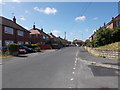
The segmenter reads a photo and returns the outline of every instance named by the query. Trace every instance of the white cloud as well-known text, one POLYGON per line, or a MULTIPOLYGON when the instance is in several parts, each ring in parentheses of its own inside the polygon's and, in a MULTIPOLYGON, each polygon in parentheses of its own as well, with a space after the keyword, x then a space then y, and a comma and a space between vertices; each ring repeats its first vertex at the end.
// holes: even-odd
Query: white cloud
POLYGON ((11 0, 14 2, 20 3, 22 1, 18 0, 11 0))
POLYGON ((55 35, 58 36, 60 36, 61 32, 60 30, 54 30, 50 31, 55 35))
POLYGON ((98 17, 94 17, 93 20, 98 20, 98 17))
POLYGON ((7 3, 5 3, 1 0, 0 1, 0 5, 5 5, 7 3))
POLYGON ((26 19, 22 16, 21 15, 20 20, 25 21, 26 19))
POLYGON ((87 18, 84 16, 78 16, 80 17, 76 17, 75 20, 78 21, 83 21, 87 18))
POLYGON ((46 9, 35 7, 34 6, 34 10, 38 12, 40 12, 46 14, 54 14, 54 15, 58 12, 57 9, 48 7, 44 8, 46 9))

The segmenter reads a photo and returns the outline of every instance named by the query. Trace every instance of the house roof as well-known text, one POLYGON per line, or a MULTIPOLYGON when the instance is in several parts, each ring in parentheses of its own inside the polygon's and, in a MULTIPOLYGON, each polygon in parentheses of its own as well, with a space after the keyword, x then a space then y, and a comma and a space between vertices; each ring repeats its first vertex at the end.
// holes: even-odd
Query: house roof
POLYGON ((41 30, 36 28, 35 29, 31 29, 30 31, 31 33, 29 34, 41 34, 41 30))
POLYGON ((0 24, 6 26, 17 29, 22 30, 29 32, 29 31, 20 25, 16 23, 15 23, 11 20, 4 17, 0 16, 0 24))
POLYGON ((43 31, 42 32, 42 28, 41 30, 37 28, 34 28, 28 31, 32 32, 29 34, 39 34, 44 35, 49 37, 50 36, 43 31))
POLYGON ((106 24, 109 25, 114 22, 112 21, 114 20, 120 20, 120 13, 118 16, 114 17, 113 17, 111 21, 106 24))

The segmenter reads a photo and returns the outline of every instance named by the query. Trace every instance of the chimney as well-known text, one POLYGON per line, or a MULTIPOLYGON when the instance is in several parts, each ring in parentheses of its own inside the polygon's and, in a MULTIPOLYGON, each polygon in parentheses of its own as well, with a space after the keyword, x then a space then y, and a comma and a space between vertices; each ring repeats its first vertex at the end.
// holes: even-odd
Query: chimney
POLYGON ((33 29, 35 30, 35 25, 33 25, 33 29))
POLYGON ((106 26, 106 23, 104 23, 104 26, 106 26))
POLYGON ((43 32, 43 28, 41 28, 42 33, 43 32))
POLYGON ((112 20, 114 20, 114 17, 112 17, 112 20))
POLYGON ((52 33, 49 34, 52 35, 52 33))
POLYGON ((14 15, 13 22, 16 23, 16 19, 14 15))

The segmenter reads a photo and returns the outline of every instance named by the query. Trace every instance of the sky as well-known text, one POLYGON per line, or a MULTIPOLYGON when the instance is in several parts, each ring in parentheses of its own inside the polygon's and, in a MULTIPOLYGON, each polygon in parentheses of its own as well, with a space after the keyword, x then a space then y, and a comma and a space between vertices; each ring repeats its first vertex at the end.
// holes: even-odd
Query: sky
POLYGON ((29 30, 32 28, 34 23, 35 23, 35 26, 40 29, 43 28, 45 33, 51 33, 51 31, 54 35, 59 36, 63 38, 65 37, 64 33, 66 32, 67 36, 67 40, 69 40, 71 41, 75 39, 82 40, 84 41, 90 37, 93 33, 93 32, 101 26, 103 26, 104 22, 107 23, 112 19, 110 18, 117 16, 118 14, 118 3, 116 2, 20 2, 20 0, 13 0, 16 2, 9 2, 1 3, 2 7, 2 12, 0 12, 0 16, 7 17, 5 18, 12 19, 14 15, 15 16, 17 20, 17 23, 29 30))

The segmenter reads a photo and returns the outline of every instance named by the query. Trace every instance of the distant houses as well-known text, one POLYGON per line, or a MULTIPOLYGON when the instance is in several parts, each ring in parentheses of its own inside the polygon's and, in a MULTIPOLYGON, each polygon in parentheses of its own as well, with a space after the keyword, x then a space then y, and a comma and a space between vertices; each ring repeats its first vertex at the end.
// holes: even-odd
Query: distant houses
POLYGON ((43 45, 48 42, 50 41, 50 39, 49 35, 46 34, 43 30, 43 28, 41 29, 36 28, 34 24, 33 27, 33 28, 29 30, 30 32, 30 40, 31 44, 39 43, 43 45))
POLYGON ((33 25, 33 28, 29 30, 27 30, 23 27, 21 25, 17 24, 15 16, 14 16, 13 20, 8 19, 4 17, 0 16, 0 20, 3 22, 0 22, 0 30, 1 28, 0 33, 1 34, 0 37, 1 35, 0 40, 0 45, 2 46, 6 46, 10 43, 16 43, 20 45, 28 44, 32 44, 39 43, 42 45, 48 44, 57 45, 60 47, 62 46, 59 46, 63 44, 62 43, 60 39, 51 33, 48 34, 44 32, 43 28, 39 29, 38 27, 37 29, 35 25, 33 25))
POLYGON ((120 13, 118 16, 114 17, 112 17, 111 21, 106 24, 104 22, 104 25, 94 32, 89 38, 90 42, 94 40, 96 36, 96 32, 100 29, 104 28, 108 28, 113 29, 120 26, 120 13))

